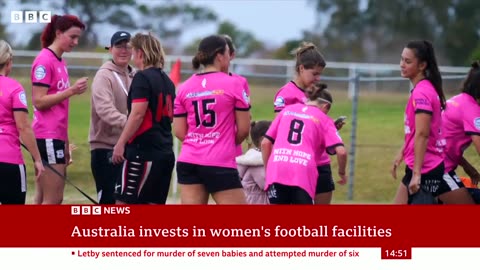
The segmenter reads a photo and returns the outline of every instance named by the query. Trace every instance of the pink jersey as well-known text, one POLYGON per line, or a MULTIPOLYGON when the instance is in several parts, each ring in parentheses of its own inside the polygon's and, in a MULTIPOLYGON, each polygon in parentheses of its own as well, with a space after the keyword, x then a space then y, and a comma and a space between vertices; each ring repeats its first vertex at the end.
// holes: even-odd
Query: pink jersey
POLYGON ((413 170, 415 156, 414 151, 415 123, 415 117, 416 113, 427 113, 432 115, 429 135, 426 152, 424 158, 424 162, 422 166, 421 173, 427 173, 439 165, 443 160, 443 150, 445 142, 441 135, 441 128, 442 124, 441 117, 441 106, 440 99, 433 86, 428 80, 421 80, 412 91, 405 110, 405 138, 404 159, 407 166, 413 170))
POLYGON ((316 157, 326 151, 325 146, 325 135, 327 128, 328 116, 321 111, 318 107, 302 104, 294 104, 286 107, 277 115, 265 136, 265 137, 273 142, 273 148, 267 164, 265 191, 274 183, 290 186, 296 186, 305 190, 313 199, 315 192, 318 175, 316 157))
POLYGON ((182 146, 178 161, 207 166, 214 166, 232 168, 236 168, 236 164, 235 160, 237 147, 235 143, 236 131, 235 110, 248 111, 250 107, 249 102, 249 97, 240 80, 221 72, 208 72, 210 73, 195 74, 181 85, 174 103, 174 117, 187 117, 188 131, 182 146))
POLYGON ((305 90, 297 86, 294 81, 290 81, 285 85, 281 88, 279 90, 275 96, 274 101, 274 112, 280 112, 286 106, 295 104, 300 103, 304 104, 307 100, 306 93, 305 95, 305 90))
POLYGON ((19 134, 14 117, 14 111, 24 111, 28 113, 26 96, 23 87, 16 81, 10 78, 0 75, 0 144, 2 149, 2 153, 0 156, 0 162, 14 164, 24 164, 24 162, 20 146, 19 134))
POLYGON ((327 130, 324 135, 325 137, 325 144, 327 151, 323 152, 323 154, 317 156, 317 166, 321 166, 325 165, 330 164, 330 159, 329 155, 333 155, 336 154, 335 149, 335 147, 339 146, 344 145, 344 144, 335 125, 333 120, 329 117, 328 116, 328 120, 326 124, 327 130))
MULTIPOLYGON (((47 48, 43 48, 34 60, 31 71, 31 77, 32 85, 46 87, 48 88, 47 95, 53 95, 66 90, 70 87, 68 72, 65 60, 57 57, 54 52, 47 48)), ((67 140, 69 105, 69 100, 67 99, 52 107, 41 111, 34 108, 33 128, 36 138, 47 139, 57 139, 65 141, 67 140)))
MULTIPOLYGON (((230 73, 228 74, 234 78, 237 78, 242 84, 246 92, 248 97, 250 97, 250 91, 247 79, 244 77, 234 73, 230 73)), ((237 145, 236 151, 236 155, 237 157, 242 155, 243 154, 242 145, 240 144, 241 145, 237 145)), ((248 101, 250 105, 250 100, 248 100, 248 101)))
POLYGON ((442 115, 442 133, 446 141, 445 154, 444 152, 445 171, 449 172, 455 169, 458 165, 464 151, 472 142, 471 135, 480 135, 480 106, 473 97, 465 93, 461 93, 448 100, 446 108, 442 115))

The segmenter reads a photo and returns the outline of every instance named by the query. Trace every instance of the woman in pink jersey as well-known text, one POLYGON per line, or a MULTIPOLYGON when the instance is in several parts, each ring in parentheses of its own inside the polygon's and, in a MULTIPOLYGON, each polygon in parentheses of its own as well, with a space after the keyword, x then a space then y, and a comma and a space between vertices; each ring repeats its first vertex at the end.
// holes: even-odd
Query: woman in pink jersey
POLYGON ((480 154, 480 62, 475 60, 462 86, 462 92, 448 100, 446 108, 442 115, 442 133, 446 141, 446 145, 444 154, 445 170, 445 178, 448 183, 453 186, 463 186, 461 180, 457 175, 455 171, 458 166, 462 166, 464 170, 470 177, 474 184, 478 184, 480 177, 479 172, 464 158, 463 153, 470 145, 472 142, 478 154, 480 154))
POLYGON ((181 200, 183 204, 207 204, 210 193, 217 204, 242 204, 246 203, 245 197, 236 166, 236 145, 240 144, 248 135, 250 124, 250 118, 248 96, 240 80, 225 73, 230 63, 230 55, 228 46, 225 38, 219 35, 213 35, 205 38, 200 42, 197 53, 192 61, 194 69, 199 69, 201 65, 205 67, 202 72, 193 75, 181 85, 174 103, 174 131, 177 138, 183 142, 177 164, 177 175, 181 193, 181 200))
MULTIPOLYGON (((68 130, 69 98, 84 93, 87 89, 87 78, 81 78, 71 87, 66 63, 62 56, 65 52, 71 52, 78 44, 79 39, 86 26, 76 17, 72 15, 54 15, 42 32, 41 39, 43 48, 33 62, 31 71, 32 91, 32 98, 34 110, 33 128, 42 159, 49 163, 60 174, 65 175, 67 165, 70 160, 68 148, 69 144, 68 130)), ((63 196, 65 181, 51 170, 46 170, 36 183, 35 204, 62 204, 63 196)))
POLYGON ((2 155, 0 155, 0 173, 2 180, 0 183, 0 204, 25 204, 27 186, 25 165, 22 154, 20 144, 20 138, 32 155, 37 179, 42 174, 44 170, 33 132, 28 119, 28 109, 26 96, 23 87, 14 79, 7 77, 12 69, 13 59, 13 53, 9 44, 5 40, 0 40, 0 144, 2 148, 2 155))
POLYGON ((277 113, 281 111, 285 106, 298 103, 304 103, 307 99, 305 92, 308 88, 312 87, 314 83, 320 79, 320 75, 323 71, 326 65, 325 59, 317 49, 315 45, 311 43, 303 42, 300 47, 296 49, 296 63, 295 68, 296 74, 295 79, 289 82, 281 88, 279 89, 274 98, 274 111, 277 113))
POLYGON ((265 188, 268 193, 268 197, 271 204, 313 204, 314 200, 318 176, 317 163, 318 156, 323 154, 326 150, 326 135, 329 129, 334 128, 333 123, 321 109, 323 100, 320 96, 322 91, 318 88, 308 93, 308 101, 304 104, 299 103, 285 107, 276 117, 261 144, 263 160, 266 165, 266 179, 265 188))
MULTIPOLYGON (((246 78, 238 74, 229 71, 230 69, 230 64, 225 71, 224 69, 224 73, 225 72, 231 76, 236 78, 241 81, 244 87, 244 89, 248 98, 250 98, 250 90, 249 87, 248 82, 246 78)), ((231 61, 235 58, 236 54, 236 48, 231 37, 228 35, 224 34, 223 36, 225 39, 227 43, 229 49, 230 55, 230 61, 231 61)), ((242 144, 240 143, 237 147, 237 156, 241 156, 243 152, 242 148, 242 144)), ((247 143, 248 141, 248 135, 247 137, 247 143)), ((250 104, 250 99, 248 100, 250 104)))
POLYGON ((441 133, 442 126, 441 113, 445 106, 445 98, 442 88, 442 81, 432 44, 427 41, 415 41, 408 42, 402 53, 400 65, 402 77, 408 78, 414 87, 412 91, 405 110, 405 143, 394 161, 391 171, 392 175, 396 180, 396 169, 403 160, 406 164, 405 175, 397 191, 395 203, 406 204, 433 202, 429 199, 419 202, 426 197, 437 197, 446 203, 473 203, 472 198, 461 184, 452 185, 444 179, 444 164, 443 153, 445 142, 441 133))
MULTIPOLYGON (((347 180, 346 172, 347 158, 347 153, 342 140, 338 132, 343 125, 343 121, 337 124, 329 117, 330 127, 328 131, 324 134, 325 138, 327 151, 317 156, 317 163, 318 175, 314 202, 317 204, 330 204, 332 199, 333 192, 335 189, 335 185, 332 174, 331 167, 331 163, 329 155, 336 154, 337 156, 338 170, 338 175, 341 179, 337 182, 342 185, 346 184, 347 180)), ((333 103, 333 97, 327 89, 327 85, 322 83, 317 82, 314 86, 314 89, 319 89, 320 93, 317 99, 321 106, 321 111, 328 115, 329 112, 333 103)))

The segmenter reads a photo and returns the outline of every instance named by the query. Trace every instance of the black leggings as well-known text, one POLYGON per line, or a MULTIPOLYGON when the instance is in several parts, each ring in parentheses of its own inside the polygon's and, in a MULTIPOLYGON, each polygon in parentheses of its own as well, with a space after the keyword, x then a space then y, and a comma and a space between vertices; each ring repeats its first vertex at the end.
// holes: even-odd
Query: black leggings
POLYGON ((269 186, 267 191, 268 197, 270 204, 313 204, 313 200, 307 192, 303 189, 299 187, 295 186, 289 186, 277 183, 273 183, 273 184, 269 186))
POLYGON ((119 179, 122 171, 122 164, 114 165, 110 162, 112 150, 108 149, 96 149, 91 151, 91 168, 93 176, 95 181, 98 198, 100 204, 115 204, 115 196, 114 198, 115 184, 118 177, 119 179))

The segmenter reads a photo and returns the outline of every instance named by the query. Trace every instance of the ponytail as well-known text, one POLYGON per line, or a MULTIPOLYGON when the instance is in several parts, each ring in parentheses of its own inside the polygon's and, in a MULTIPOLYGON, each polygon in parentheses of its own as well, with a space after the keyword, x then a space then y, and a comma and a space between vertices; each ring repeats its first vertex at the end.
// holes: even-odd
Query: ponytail
POLYGON ((433 85, 436 92, 440 99, 441 107, 444 111, 446 104, 446 99, 443 91, 442 84, 442 79, 437 62, 434 50, 432 43, 426 40, 421 41, 415 40, 407 43, 406 48, 412 49, 415 53, 416 58, 421 62, 426 62, 426 67, 424 73, 425 78, 433 85))

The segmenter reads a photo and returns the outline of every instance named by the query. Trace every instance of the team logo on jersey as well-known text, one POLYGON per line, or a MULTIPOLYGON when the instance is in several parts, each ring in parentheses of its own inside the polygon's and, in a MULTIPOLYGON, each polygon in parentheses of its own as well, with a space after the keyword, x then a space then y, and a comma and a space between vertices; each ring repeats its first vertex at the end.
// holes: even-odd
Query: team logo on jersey
POLYGON ((45 78, 46 74, 46 68, 42 65, 40 65, 36 67, 34 71, 34 75, 37 80, 43 80, 41 79, 45 78))
POLYGON ((206 78, 204 78, 201 83, 202 87, 205 88, 206 88, 206 84, 207 82, 206 78))
POLYGON ((21 92, 20 92, 18 97, 20 101, 23 105, 27 106, 27 101, 26 96, 24 91, 23 91, 21 92))
POLYGON ((57 150, 56 153, 56 157, 59 159, 64 158, 64 151, 62 150, 57 150))
POLYGON ((246 103, 250 104, 250 99, 246 91, 247 90, 243 90, 242 96, 246 103))
POLYGON ((476 129, 479 130, 480 130, 480 117, 478 117, 474 119, 474 124, 476 129))
POLYGON ((274 100, 274 105, 277 107, 281 107, 285 106, 285 102, 283 98, 281 97, 277 97, 275 101, 274 100))

